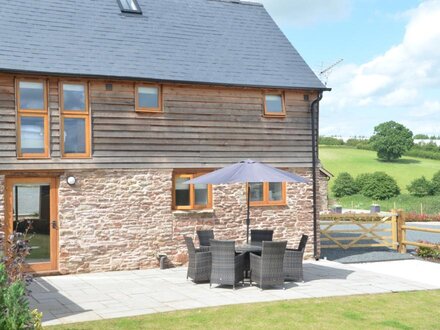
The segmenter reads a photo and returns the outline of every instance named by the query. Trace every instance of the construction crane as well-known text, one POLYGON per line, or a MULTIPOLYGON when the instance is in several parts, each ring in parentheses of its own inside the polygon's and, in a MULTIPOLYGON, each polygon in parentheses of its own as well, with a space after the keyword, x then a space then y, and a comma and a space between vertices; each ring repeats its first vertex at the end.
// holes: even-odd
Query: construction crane
POLYGON ((327 85, 329 76, 331 73, 333 68, 339 64, 344 60, 342 59, 340 59, 328 67, 319 72, 319 77, 323 82, 326 87, 327 85))

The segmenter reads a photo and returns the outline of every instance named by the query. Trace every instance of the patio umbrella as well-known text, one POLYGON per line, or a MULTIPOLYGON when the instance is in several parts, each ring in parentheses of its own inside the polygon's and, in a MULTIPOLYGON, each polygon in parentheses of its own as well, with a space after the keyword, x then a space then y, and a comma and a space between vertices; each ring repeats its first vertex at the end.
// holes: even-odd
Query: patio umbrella
MULTIPOLYGON (((245 160, 238 163, 230 165, 207 174, 185 182, 185 184, 224 184, 241 183, 274 182, 288 182, 307 183, 309 180, 300 176, 251 160, 245 160)), ((246 220, 247 230, 247 244, 249 241, 250 211, 250 188, 248 184, 247 203, 247 216, 246 220)))

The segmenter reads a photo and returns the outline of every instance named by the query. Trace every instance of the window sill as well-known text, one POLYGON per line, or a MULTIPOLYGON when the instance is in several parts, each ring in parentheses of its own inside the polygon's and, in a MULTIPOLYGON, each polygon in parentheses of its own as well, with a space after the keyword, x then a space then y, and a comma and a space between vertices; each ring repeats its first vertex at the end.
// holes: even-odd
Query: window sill
POLYGON ((172 213, 174 216, 178 216, 197 215, 213 215, 215 214, 214 209, 202 209, 200 210, 173 210, 172 213))

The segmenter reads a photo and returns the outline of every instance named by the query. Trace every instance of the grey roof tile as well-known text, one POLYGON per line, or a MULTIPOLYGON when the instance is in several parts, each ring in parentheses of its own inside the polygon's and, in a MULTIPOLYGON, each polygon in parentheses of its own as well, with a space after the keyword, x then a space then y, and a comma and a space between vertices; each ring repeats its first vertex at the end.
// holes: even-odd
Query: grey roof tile
POLYGON ((116 0, 21 0, 19 5, 13 1, 0 0, 0 71, 38 72, 60 74, 133 78, 151 80, 193 82, 231 85, 299 88, 325 88, 261 5, 240 3, 236 1, 206 0, 138 0, 144 15, 122 14, 116 0))

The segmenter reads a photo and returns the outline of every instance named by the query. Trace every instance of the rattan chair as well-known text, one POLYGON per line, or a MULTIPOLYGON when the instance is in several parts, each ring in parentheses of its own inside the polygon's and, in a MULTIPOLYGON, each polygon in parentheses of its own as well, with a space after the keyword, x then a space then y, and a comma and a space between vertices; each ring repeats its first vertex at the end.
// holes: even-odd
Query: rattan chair
POLYGON ((213 230, 197 230, 197 235, 200 243, 200 247, 209 247, 210 245, 210 240, 213 239, 214 239, 214 234, 213 230))
POLYGON ((272 241, 273 239, 273 230, 261 230, 253 229, 255 230, 251 230, 251 245, 261 245, 263 241, 272 241))
POLYGON ((303 274, 303 258, 305 249, 308 239, 308 235, 302 235, 300 242, 297 249, 286 249, 284 260, 284 268, 285 280, 302 282, 304 281, 303 274))
POLYGON ((210 287, 213 283, 223 285, 232 285, 234 289, 237 283, 244 280, 244 273, 245 253, 237 254, 235 251, 235 241, 229 241, 211 240, 211 244, 210 249, 212 257, 212 269, 210 283, 210 287))
POLYGON ((187 275, 187 279, 190 278, 196 283, 202 282, 206 282, 210 280, 211 272, 211 266, 212 262, 211 253, 206 248, 196 249, 192 238, 185 236, 184 238, 187 246, 189 259, 188 266, 187 275))
POLYGON ((281 241, 272 242, 268 241, 263 241, 261 256, 253 253, 250 254, 251 282, 256 282, 262 290, 268 286, 283 286, 283 290, 285 288, 284 283, 284 277, 283 264, 287 241, 281 241))

